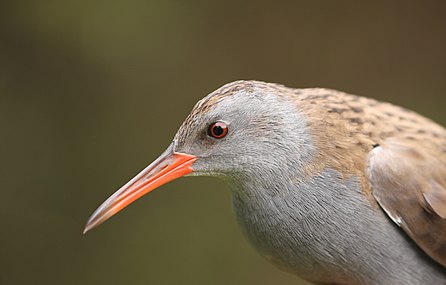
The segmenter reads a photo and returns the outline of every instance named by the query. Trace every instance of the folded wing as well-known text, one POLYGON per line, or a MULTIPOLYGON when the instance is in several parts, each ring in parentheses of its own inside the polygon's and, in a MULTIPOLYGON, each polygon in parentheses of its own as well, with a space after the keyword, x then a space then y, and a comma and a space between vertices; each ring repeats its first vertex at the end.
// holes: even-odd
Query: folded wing
POLYGON ((390 218, 408 234, 428 255, 446 268, 446 154, 444 146, 437 147, 428 143, 423 146, 419 141, 415 144, 408 139, 395 139, 389 138, 370 152, 368 159, 367 173, 375 199, 390 218))

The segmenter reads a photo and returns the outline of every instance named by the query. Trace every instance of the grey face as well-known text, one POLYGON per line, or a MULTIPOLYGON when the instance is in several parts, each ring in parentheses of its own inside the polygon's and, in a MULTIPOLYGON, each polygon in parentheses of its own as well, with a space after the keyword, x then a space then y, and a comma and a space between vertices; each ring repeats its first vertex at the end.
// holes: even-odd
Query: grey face
POLYGON ((237 86, 228 91, 225 86, 198 102, 176 135, 174 141, 162 155, 116 192, 95 211, 87 223, 85 232, 97 226, 140 197, 148 193, 161 185, 184 175, 206 175, 222 177, 236 184, 232 189, 241 189, 238 193, 249 193, 246 186, 250 185, 260 189, 259 184, 268 185, 270 181, 275 181, 275 187, 262 187, 271 191, 282 191, 284 184, 294 178, 308 161, 314 151, 304 118, 290 102, 268 90, 248 84, 248 88, 237 86), (218 138, 208 135, 208 128, 216 122, 224 123, 229 128, 226 136, 218 138))
POLYGON ((192 167, 193 171, 192 175, 203 175, 222 176, 227 178, 244 179, 270 179, 291 168, 296 172, 309 157, 312 152, 310 137, 307 131, 306 122, 304 118, 288 100, 269 93, 264 90, 256 90, 251 92, 243 91, 214 100, 211 105, 206 105, 213 99, 212 94, 197 103, 192 112, 193 116, 187 119, 180 128, 175 138, 177 142, 176 151, 193 155, 199 157, 192 167), (224 122, 228 128, 228 132, 225 137, 218 139, 208 135, 208 129, 215 122, 224 122))

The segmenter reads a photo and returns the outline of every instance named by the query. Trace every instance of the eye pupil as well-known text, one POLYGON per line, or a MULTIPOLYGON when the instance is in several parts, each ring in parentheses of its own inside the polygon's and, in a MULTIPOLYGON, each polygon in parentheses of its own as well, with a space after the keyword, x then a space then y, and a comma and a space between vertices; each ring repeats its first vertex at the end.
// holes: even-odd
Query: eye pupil
POLYGON ((228 128, 226 124, 222 122, 215 122, 209 126, 208 133, 208 135, 219 139, 225 137, 228 131, 228 128))
POLYGON ((218 136, 222 135, 224 131, 222 127, 220 126, 214 126, 213 131, 213 133, 217 136, 218 136))

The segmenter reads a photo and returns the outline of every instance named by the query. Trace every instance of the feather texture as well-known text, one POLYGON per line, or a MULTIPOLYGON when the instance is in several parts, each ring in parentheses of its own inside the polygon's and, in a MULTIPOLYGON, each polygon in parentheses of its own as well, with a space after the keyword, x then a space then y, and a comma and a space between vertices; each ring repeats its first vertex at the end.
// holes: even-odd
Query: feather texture
POLYGON ((446 268, 446 222, 445 218, 446 204, 446 165, 444 161, 444 153, 439 152, 439 149, 426 147, 421 140, 416 142, 392 138, 387 140, 380 146, 374 149, 369 156, 368 175, 373 191, 373 195, 386 213, 396 223, 430 256, 446 268))

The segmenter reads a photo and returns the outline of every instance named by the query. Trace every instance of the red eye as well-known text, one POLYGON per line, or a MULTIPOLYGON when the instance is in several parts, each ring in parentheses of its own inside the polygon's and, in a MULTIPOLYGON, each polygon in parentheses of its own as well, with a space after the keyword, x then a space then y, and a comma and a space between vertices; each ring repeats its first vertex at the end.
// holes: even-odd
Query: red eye
POLYGON ((226 136, 228 132, 228 128, 226 124, 222 122, 216 122, 212 124, 211 124, 208 129, 208 135, 218 139, 222 138, 226 136))

